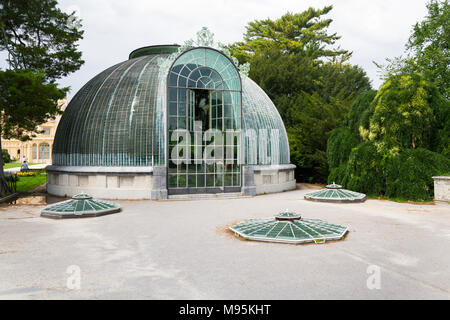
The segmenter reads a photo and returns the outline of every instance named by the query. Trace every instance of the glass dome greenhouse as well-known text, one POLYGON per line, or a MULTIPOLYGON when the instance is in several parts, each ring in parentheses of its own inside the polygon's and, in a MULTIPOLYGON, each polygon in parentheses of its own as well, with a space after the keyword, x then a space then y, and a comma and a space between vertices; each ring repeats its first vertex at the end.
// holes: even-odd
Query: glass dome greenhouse
POLYGON ((294 166, 290 165, 289 144, 284 124, 274 104, 261 88, 247 76, 240 73, 232 59, 219 50, 209 47, 194 47, 183 49, 176 45, 149 46, 130 53, 130 59, 106 69, 84 85, 69 103, 57 129, 53 150, 53 166, 48 168, 49 176, 48 191, 53 194, 71 196, 85 190, 98 197, 111 198, 139 198, 163 199, 172 194, 225 193, 243 193, 252 195, 269 191, 276 192, 295 188, 294 166), (267 170, 276 170, 277 176, 270 173, 272 179, 264 179, 267 170))
POLYGON ((300 214, 284 212, 277 215, 273 218, 259 219, 250 219, 239 223, 229 228, 232 232, 241 237, 248 240, 296 244, 311 243, 323 243, 327 241, 342 240, 348 231, 348 227, 330 223, 317 219, 309 219, 303 218, 300 214))
POLYGON ((361 193, 356 192, 344 189, 342 186, 335 183, 329 185, 327 184, 326 189, 323 189, 306 194, 304 197, 306 200, 322 202, 350 203, 359 202, 364 202, 366 199, 366 195, 361 193))

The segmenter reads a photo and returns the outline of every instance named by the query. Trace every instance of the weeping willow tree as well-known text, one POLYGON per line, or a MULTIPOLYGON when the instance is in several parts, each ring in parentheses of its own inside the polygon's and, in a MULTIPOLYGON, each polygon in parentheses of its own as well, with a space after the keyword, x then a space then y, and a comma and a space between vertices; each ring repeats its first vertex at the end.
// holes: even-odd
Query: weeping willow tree
POLYGON ((355 100, 342 126, 333 131, 328 142, 328 155, 330 171, 329 180, 339 182, 348 188, 374 196, 386 195, 387 197, 423 201, 433 199, 433 183, 432 176, 450 173, 450 103, 440 93, 436 86, 419 74, 405 74, 390 77, 378 92, 370 91, 363 94, 355 100))

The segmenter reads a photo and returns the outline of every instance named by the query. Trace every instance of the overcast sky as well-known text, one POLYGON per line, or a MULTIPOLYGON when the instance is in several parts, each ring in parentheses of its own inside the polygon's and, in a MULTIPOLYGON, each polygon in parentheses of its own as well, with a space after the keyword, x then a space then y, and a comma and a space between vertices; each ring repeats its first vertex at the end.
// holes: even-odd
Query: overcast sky
POLYGON ((62 85, 71 87, 70 98, 89 80, 103 70, 128 58, 128 54, 134 49, 148 45, 182 43, 186 40, 194 38, 197 31, 206 25, 215 35, 215 40, 226 44, 241 40, 248 22, 258 19, 277 19, 287 12, 297 13, 305 10, 309 7, 320 8, 331 4, 335 7, 326 17, 333 19, 330 29, 342 37, 338 43, 343 49, 353 51, 351 63, 361 66, 368 74, 374 87, 378 88, 380 81, 372 61, 383 62, 385 58, 398 56, 403 53, 405 44, 415 23, 423 19, 426 14, 426 0, 245 0, 129 0, 59 0, 60 8, 65 11, 76 10, 83 21, 84 38, 80 43, 80 48, 83 53, 83 58, 86 62, 81 69, 61 81, 62 85))

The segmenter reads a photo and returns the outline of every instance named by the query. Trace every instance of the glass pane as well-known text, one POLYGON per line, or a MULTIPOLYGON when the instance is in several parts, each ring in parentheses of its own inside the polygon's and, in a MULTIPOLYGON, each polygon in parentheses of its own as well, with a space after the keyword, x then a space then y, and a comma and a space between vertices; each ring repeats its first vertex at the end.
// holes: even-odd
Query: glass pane
POLYGON ((177 108, 178 106, 176 102, 173 102, 169 103, 169 116, 176 116, 177 114, 177 108))
POLYGON ((197 174, 197 187, 200 188, 204 188, 206 183, 205 181, 206 177, 205 176, 207 175, 203 174, 197 174))
POLYGON ((197 186, 196 182, 196 178, 197 179, 195 174, 191 175, 192 174, 188 175, 188 187, 195 187, 197 186))
POLYGON ((215 177, 215 175, 213 174, 207 174, 206 177, 206 187, 214 187, 215 177))
POLYGON ((175 88, 169 88, 169 102, 176 102, 177 100, 177 89, 175 88))

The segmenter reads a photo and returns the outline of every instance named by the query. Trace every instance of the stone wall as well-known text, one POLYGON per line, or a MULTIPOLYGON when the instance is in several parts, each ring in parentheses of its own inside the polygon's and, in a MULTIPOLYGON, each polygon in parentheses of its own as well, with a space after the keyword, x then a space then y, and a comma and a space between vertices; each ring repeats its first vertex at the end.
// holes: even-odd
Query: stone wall
MULTIPOLYGON (((168 193, 166 181, 167 177, 167 169, 163 167, 74 167, 50 166, 46 168, 48 174, 47 193, 63 197, 72 197, 80 193, 87 193, 93 197, 102 199, 163 200, 168 198, 168 193)), ((261 194, 275 193, 296 189, 295 173, 295 165, 276 165, 274 166, 243 166, 243 184, 241 192, 243 196, 253 196, 261 194)))
POLYGON ((65 197, 72 197, 77 194, 84 192, 96 198, 111 199, 128 199, 132 200, 145 199, 151 199, 153 186, 153 168, 143 167, 145 168, 132 168, 119 167, 115 168, 99 167, 64 167, 48 166, 47 171, 48 175, 47 192, 53 195, 65 197))
POLYGON ((435 176, 437 177, 433 177, 434 182, 434 186, 435 200, 437 201, 441 201, 450 202, 450 176, 435 176))
POLYGON ((254 183, 256 187, 256 194, 265 194, 281 192, 296 189, 295 171, 296 165, 270 165, 268 166, 253 166, 254 176, 254 183))

